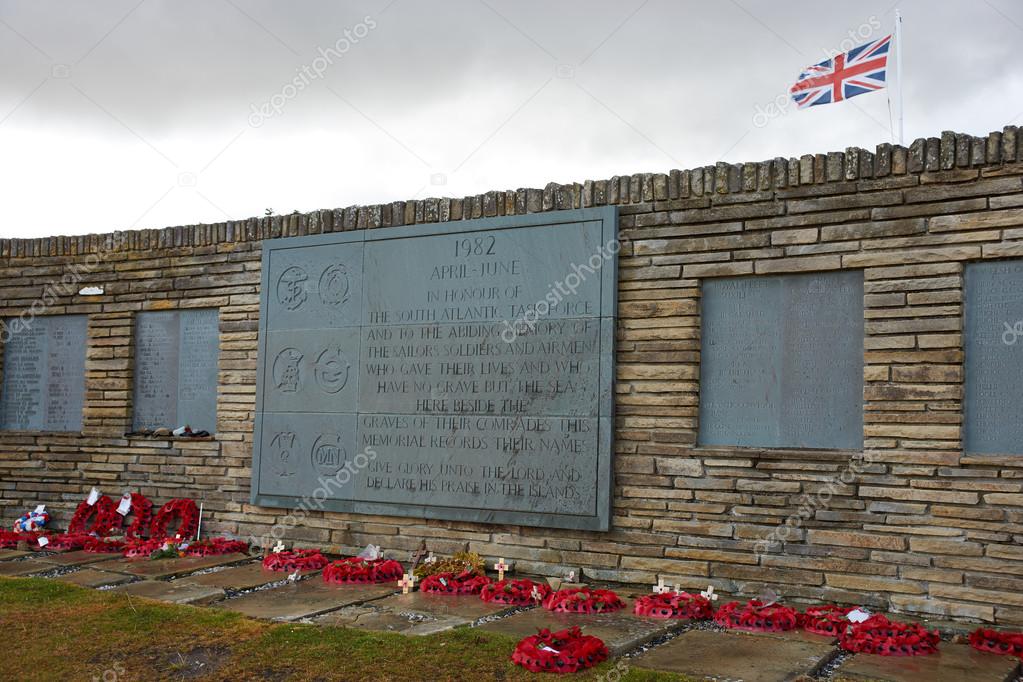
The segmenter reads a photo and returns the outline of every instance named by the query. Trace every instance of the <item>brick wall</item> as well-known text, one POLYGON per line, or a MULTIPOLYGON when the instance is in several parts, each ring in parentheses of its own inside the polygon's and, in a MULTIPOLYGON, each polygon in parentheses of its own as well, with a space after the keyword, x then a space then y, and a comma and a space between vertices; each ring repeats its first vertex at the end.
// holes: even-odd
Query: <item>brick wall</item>
POLYGON ((574 568, 587 578, 651 584, 659 577, 693 588, 712 584, 723 593, 752 595, 769 583, 785 596, 854 602, 903 611, 1023 624, 1023 458, 964 455, 962 448, 963 394, 963 265, 980 259, 1023 257, 1023 138, 1011 127, 982 138, 951 133, 898 146, 693 169, 485 194, 461 199, 428 199, 223 223, 77 237, 0 241, 0 316, 17 315, 43 298, 46 314, 85 313, 90 316, 83 434, 0 433, 0 509, 5 523, 42 501, 63 521, 93 484, 114 495, 133 487, 159 502, 182 494, 205 499, 208 530, 260 535, 280 521, 290 541, 349 551, 373 541, 394 552, 426 545, 441 555, 468 546, 486 555, 516 560, 520 570, 550 574, 574 568), (255 387, 260 243, 265 238, 554 210, 618 203, 625 247, 620 260, 614 511, 611 533, 583 532, 301 511, 289 519, 287 510, 252 507, 248 502, 255 387), (864 451, 705 448, 696 446, 699 385, 700 281, 707 277, 862 268, 865 281, 864 451), (219 425, 213 443, 125 439, 131 423, 132 321, 135 312, 189 307, 220 308, 219 425), (103 284, 106 293, 94 298, 67 294, 85 284, 103 284))

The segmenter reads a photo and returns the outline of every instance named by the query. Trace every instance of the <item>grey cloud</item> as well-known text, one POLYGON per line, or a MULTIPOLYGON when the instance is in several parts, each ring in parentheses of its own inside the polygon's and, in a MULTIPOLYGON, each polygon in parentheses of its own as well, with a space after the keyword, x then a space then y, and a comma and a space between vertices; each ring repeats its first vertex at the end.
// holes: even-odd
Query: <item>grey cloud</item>
MULTIPOLYGON (((784 99, 801 67, 826 59, 825 50, 847 48, 862 26, 878 24, 874 36, 891 31, 894 4, 752 0, 708 2, 655 0, 549 2, 496 0, 318 2, 282 3, 265 0, 129 0, 99 4, 15 1, 0 3, 0 145, 7 167, 0 172, 13 219, 0 232, 4 236, 74 233, 248 217, 268 206, 287 211, 433 195, 461 195, 494 189, 706 164, 797 155, 891 140, 886 95, 878 93, 803 113, 789 109, 760 128, 752 123, 756 109, 784 99), (248 126, 252 106, 279 99, 300 71, 368 15, 377 26, 256 129, 248 126), (197 175, 195 188, 177 182, 182 171, 197 175), (444 185, 430 184, 438 172, 448 179, 444 185)), ((949 128, 983 134, 1023 114, 1023 71, 1013 53, 1023 34, 1023 10, 1006 0, 984 2, 905 0, 900 4, 906 19, 907 136, 930 135, 949 128)))

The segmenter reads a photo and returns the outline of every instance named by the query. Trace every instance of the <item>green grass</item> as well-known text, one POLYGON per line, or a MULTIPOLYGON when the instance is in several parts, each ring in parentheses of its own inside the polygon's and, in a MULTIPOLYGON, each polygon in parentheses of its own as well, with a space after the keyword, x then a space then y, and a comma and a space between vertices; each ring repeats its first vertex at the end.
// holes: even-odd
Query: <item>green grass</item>
MULTIPOLYGON (((300 624, 269 624, 215 609, 164 604, 112 592, 95 591, 44 579, 0 577, 0 629, 11 653, 0 657, 0 680, 96 679, 105 682, 135 680, 512 680, 556 679, 560 676, 531 674, 508 660, 517 640, 500 635, 464 628, 424 637, 300 624)), ((628 661, 610 661, 592 670, 569 677, 574 680, 649 682, 681 681, 687 678, 637 669, 628 661)))

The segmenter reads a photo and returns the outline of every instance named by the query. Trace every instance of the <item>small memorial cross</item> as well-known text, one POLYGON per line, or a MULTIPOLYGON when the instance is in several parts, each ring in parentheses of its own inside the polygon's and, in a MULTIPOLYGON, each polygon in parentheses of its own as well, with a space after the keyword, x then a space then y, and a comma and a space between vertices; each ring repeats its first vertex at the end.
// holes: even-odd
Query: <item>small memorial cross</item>
POLYGON ((402 594, 408 594, 413 587, 416 581, 415 575, 411 573, 407 573, 403 575, 402 579, 398 581, 398 586, 402 588, 402 594))
POLYGON ((427 551, 424 546, 410 553, 410 559, 411 565, 410 570, 414 570, 423 560, 427 556, 427 551))
POLYGON ((543 600, 543 594, 539 591, 538 587, 534 585, 530 595, 533 600, 539 603, 543 600))
POLYGON ((505 561, 502 557, 494 566, 494 570, 498 571, 499 581, 504 579, 504 573, 510 569, 509 565, 505 561))
POLYGON ((718 595, 714 593, 714 589, 713 585, 709 585, 706 591, 701 591, 701 596, 711 601, 715 601, 718 599, 718 595))
POLYGON ((653 594, 664 594, 669 591, 670 588, 665 584, 663 578, 659 578, 658 583, 653 586, 653 594))
POLYGON ((284 545, 282 541, 278 540, 278 541, 274 546, 271 551, 271 552, 275 554, 284 551, 284 545))

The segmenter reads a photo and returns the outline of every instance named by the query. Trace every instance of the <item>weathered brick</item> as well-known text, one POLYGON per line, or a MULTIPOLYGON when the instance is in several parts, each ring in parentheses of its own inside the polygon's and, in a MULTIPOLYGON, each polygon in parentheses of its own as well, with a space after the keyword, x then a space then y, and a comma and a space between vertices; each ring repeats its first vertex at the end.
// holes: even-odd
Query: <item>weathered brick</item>
POLYGON ((874 497, 901 500, 939 502, 970 505, 975 504, 980 500, 978 494, 970 492, 939 491, 935 490, 920 490, 904 488, 896 488, 865 486, 861 486, 858 493, 864 497, 874 497))
MULTIPOLYGON (((93 483, 116 489, 145 482, 144 492, 159 500, 182 494, 204 495, 210 531, 262 534, 287 512, 248 505, 257 360, 261 238, 361 229, 619 203, 623 246, 619 266, 613 515, 610 533, 446 522, 312 511, 288 538, 359 549, 370 541, 402 554, 426 541, 430 550, 448 554, 465 546, 517 559, 519 570, 557 575, 570 567, 590 579, 653 583, 660 574, 701 587, 753 591, 773 582, 788 596, 853 601, 915 613, 1023 623, 1023 606, 1003 597, 1023 588, 1023 553, 1015 542, 1023 533, 1023 464, 1003 456, 963 454, 963 271, 966 260, 1023 257, 1023 175, 1015 126, 985 138, 952 135, 915 142, 910 150, 881 144, 874 156, 857 148, 827 155, 629 176, 448 199, 428 199, 133 234, 93 275, 108 282, 105 301, 60 301, 61 311, 91 314, 85 436, 0 433, 0 509, 17 510, 45 500, 60 524, 93 483), (698 447, 701 278, 831 270, 864 268, 864 441, 869 459, 851 475, 848 451, 698 447), (217 441, 188 443, 122 439, 131 417, 133 315, 138 311, 201 306, 221 308, 221 367, 217 441), (765 539, 768 554, 755 553, 765 539)), ((0 315, 16 315, 79 255, 99 247, 104 236, 0 241, 0 315)))
POLYGON ((900 536, 864 534, 860 532, 821 530, 808 530, 807 535, 807 542, 814 544, 820 544, 842 546, 861 547, 875 549, 894 550, 898 551, 906 549, 906 539, 900 536))

